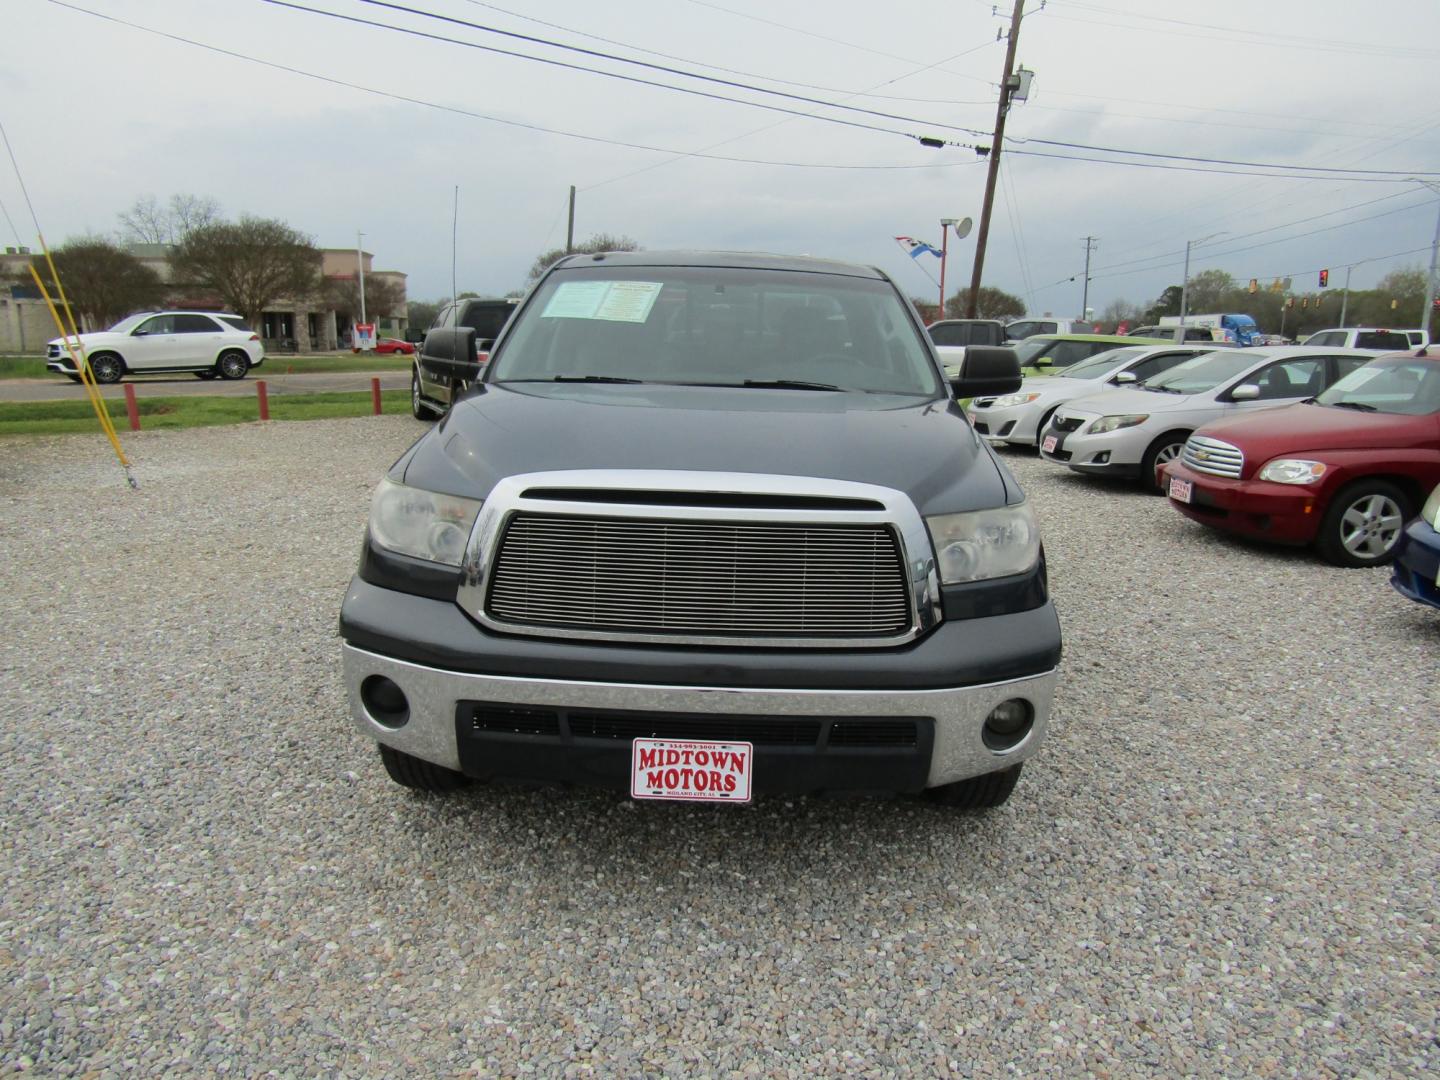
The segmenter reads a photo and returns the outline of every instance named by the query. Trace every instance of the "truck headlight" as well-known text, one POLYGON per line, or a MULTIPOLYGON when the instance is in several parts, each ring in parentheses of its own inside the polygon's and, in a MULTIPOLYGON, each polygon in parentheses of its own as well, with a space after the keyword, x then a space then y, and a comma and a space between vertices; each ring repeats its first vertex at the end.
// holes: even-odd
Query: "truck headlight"
POLYGON ((990 404, 992 408, 1007 408, 1027 404, 1041 397, 1041 393, 1014 393, 995 398, 990 404))
POLYGON ((1277 459, 1267 463, 1260 471, 1258 479, 1277 483, 1302 485, 1315 483, 1320 480, 1327 470, 1326 463, 1301 459, 1277 459))
POLYGON ((981 511, 929 517, 926 521, 936 553, 942 582, 948 584, 1002 577, 1022 573, 1034 567, 1039 557, 1040 533, 1033 511, 1026 503, 981 511))
POLYGON ((385 480, 381 481, 373 497, 369 522, 370 534, 376 543, 391 551, 429 561, 459 567, 470 533, 481 506, 481 501, 435 493, 385 480))
POLYGON ((1440 486, 1436 487, 1425 503, 1421 513, 1422 518, 1436 529, 1440 531, 1440 486))
POLYGON ((1148 414, 1126 414, 1105 416, 1094 421, 1087 430, 1088 434, 1108 433, 1121 429, 1136 426, 1148 420, 1148 414))

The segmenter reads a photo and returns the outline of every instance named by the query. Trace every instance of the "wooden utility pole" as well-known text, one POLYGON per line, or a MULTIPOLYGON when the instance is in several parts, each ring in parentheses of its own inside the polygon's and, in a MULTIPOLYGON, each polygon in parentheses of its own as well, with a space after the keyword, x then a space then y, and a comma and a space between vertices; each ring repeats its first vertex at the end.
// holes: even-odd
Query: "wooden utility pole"
POLYGON ((1015 0, 1011 20, 1004 67, 997 109, 997 118, 989 158, 986 186, 981 213, 972 277, 966 311, 966 318, 976 318, 978 310, 978 293, 980 288, 994 196, 998 174, 1006 120, 1012 89, 1010 82, 1013 71, 1019 33, 1023 11, 1023 0, 1015 0))
POLYGON ((574 248, 573 242, 575 207, 576 187, 572 184, 569 189, 568 219, 567 224, 566 244, 565 248, 566 254, 572 253, 574 248))

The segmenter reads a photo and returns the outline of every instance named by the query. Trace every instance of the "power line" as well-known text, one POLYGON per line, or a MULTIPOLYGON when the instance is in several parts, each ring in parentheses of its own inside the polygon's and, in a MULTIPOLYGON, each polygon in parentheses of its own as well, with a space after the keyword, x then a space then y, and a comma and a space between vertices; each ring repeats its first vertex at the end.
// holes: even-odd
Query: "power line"
POLYGON ((1094 100, 1119 102, 1125 104, 1184 109, 1209 113, 1214 112, 1279 119, 1295 119, 1318 124, 1340 124, 1363 127, 1369 130, 1378 128, 1401 129, 1406 125, 1379 124, 1369 121, 1350 121, 1339 117, 1325 118, 1287 113, 1278 113, 1209 105, 1199 106, 1190 104, 1125 97, 1124 98, 1071 91, 1062 91, 1047 87, 1046 92, 1049 96, 1074 97, 1094 100))
MULTIPOLYGON (((871 90, 855 91, 824 86, 736 69, 643 47, 569 27, 501 7, 483 0, 465 0, 469 4, 585 38, 659 57, 704 68, 785 85, 856 97, 866 97, 926 104, 957 105, 989 105, 991 100, 959 100, 944 98, 925 98, 875 94, 871 90)), ((916 70, 923 71, 950 62, 973 51, 978 51, 978 47, 916 70)), ((883 86, 898 80, 893 79, 877 85, 883 86)), ((988 40, 979 47, 991 45, 993 41, 988 40)))
MULTIPOLYGON (((1247 161, 1113 148, 1032 137, 1028 138, 1016 138, 1009 141, 1027 145, 1031 143, 1065 148, 1152 158, 1169 161, 1178 161, 1279 170, 1297 169, 1312 172, 1339 173, 1349 175, 1422 176, 1440 176, 1440 172, 1405 169, 1365 169, 1247 161)), ((267 0, 267 2, 280 2, 280 0, 267 0)))
POLYGON ((1170 165, 1153 162, 1130 161, 1112 158, 1099 158, 1080 155, 1070 155, 1006 148, 1007 154, 1051 159, 1173 171, 1181 171, 1236 176, 1256 176, 1272 178, 1318 181, 1342 181, 1350 183, 1404 183, 1402 176, 1387 177, 1339 177, 1296 173, 1260 172, 1249 170, 1221 169, 1207 168, 1196 165, 1170 165))
MULTIPOLYGON (((520 33, 383 0, 358 0, 368 5, 516 40, 713 84, 803 103, 886 119, 978 135, 985 134, 979 130, 860 107, 844 105, 822 99, 706 75, 678 68, 520 33)), ((698 96, 819 119, 837 124, 838 119, 814 115, 634 77, 622 74, 480 44, 308 6, 288 0, 260 0, 267 4, 376 28, 565 68, 698 96)), ((873 127, 894 134, 909 134, 873 127)))
MULTIPOLYGON (((82 7, 64 0, 47 0, 53 5, 119 25, 248 63, 392 100, 502 125, 599 144, 663 154, 686 155, 686 151, 579 133, 528 122, 504 118, 380 89, 264 59, 140 24, 82 7)), ((692 157, 735 163, 794 168, 825 169, 848 171, 899 171, 956 167, 974 163, 969 161, 948 163, 887 164, 883 165, 865 164, 817 163, 771 160, 689 152, 692 157)))

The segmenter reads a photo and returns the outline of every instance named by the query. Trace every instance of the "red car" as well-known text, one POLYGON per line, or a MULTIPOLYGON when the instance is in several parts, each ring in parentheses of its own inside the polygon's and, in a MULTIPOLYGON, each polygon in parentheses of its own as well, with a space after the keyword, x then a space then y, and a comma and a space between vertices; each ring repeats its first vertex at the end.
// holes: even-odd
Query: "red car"
POLYGON ((398 339, 380 338, 376 341, 375 350, 376 354, 400 354, 409 355, 415 353, 415 345, 398 339))
POLYGON ((1389 561, 1407 520, 1417 513, 1428 492, 1440 482, 1440 349, 1383 356, 1349 373, 1313 400, 1281 408, 1222 419, 1202 426, 1188 440, 1180 458, 1157 470, 1161 486, 1176 509, 1196 522, 1241 535, 1295 545, 1313 544, 1324 558, 1338 566, 1371 567, 1389 561))

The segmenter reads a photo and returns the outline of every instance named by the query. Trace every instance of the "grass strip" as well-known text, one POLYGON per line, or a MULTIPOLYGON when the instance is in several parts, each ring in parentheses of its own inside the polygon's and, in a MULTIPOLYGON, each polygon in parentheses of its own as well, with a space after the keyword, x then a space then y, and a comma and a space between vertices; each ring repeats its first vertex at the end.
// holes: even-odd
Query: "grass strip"
MULTIPOLYGON (((334 373, 409 370, 412 357, 404 355, 375 355, 343 353, 318 355, 293 355, 284 354, 267 356, 263 365, 252 372, 251 378, 263 378, 270 375, 282 374, 334 373)), ((65 383, 64 376, 47 372, 43 358, 6 356, 0 358, 0 379, 35 378, 48 378, 65 383)))
MULTIPOLYGON (((186 396, 139 398, 138 403, 142 431, 244 423, 258 420, 258 403, 254 395, 238 397, 186 396)), ((45 435, 98 432, 98 424, 88 400, 0 403, 0 436, 45 435)), ((372 413, 372 400, 369 391, 274 395, 268 401, 272 421, 295 421, 366 416, 372 413)), ((385 413, 407 413, 410 407, 408 390, 382 391, 382 408, 385 413)), ((124 400, 106 400, 105 404, 122 439, 129 429, 124 400)))

